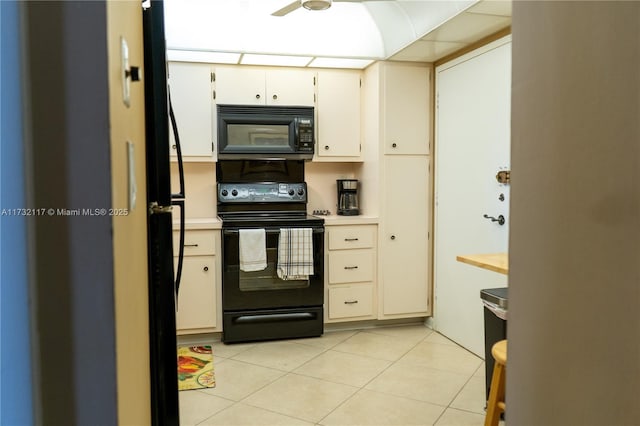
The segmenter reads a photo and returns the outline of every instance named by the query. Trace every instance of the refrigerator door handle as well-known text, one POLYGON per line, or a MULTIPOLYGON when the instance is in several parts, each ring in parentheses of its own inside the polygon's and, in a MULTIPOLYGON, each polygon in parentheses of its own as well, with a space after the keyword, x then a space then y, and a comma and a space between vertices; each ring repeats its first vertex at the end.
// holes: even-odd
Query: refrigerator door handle
POLYGON ((185 194, 184 173, 183 160, 178 129, 172 105, 170 91, 170 85, 167 89, 169 109, 169 115, 176 144, 176 148, 178 160, 179 184, 179 193, 171 195, 172 201, 172 205, 180 207, 179 251, 177 268, 175 281, 176 303, 176 311, 178 305, 177 303, 181 279, 184 256, 185 219, 185 194))
POLYGON ((180 140, 176 121, 175 116, 172 105, 170 91, 170 86, 167 88, 168 92, 169 114, 176 145, 177 157, 178 161, 179 183, 179 194, 172 194, 171 197, 177 199, 185 199, 184 171, 180 140))
POLYGON ((172 205, 179 207, 180 213, 179 243, 178 262, 176 270, 175 284, 174 285, 176 297, 176 311, 178 308, 178 303, 177 303, 182 272, 183 267, 184 255, 185 224, 184 199, 172 201, 172 205))

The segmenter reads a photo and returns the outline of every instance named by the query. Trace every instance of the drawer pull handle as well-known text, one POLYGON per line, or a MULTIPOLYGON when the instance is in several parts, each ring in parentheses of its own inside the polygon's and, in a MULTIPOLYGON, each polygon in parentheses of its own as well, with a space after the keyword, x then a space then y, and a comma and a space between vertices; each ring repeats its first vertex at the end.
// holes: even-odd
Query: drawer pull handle
POLYGON ((345 270, 349 270, 358 269, 358 266, 345 266, 344 268, 345 270))
POLYGON ((198 247, 198 246, 197 242, 196 244, 184 244, 184 247, 198 247))
POLYGON ((343 303, 349 305, 353 304, 357 304, 358 302, 358 300, 353 300, 355 301, 346 301, 343 303))
POLYGON ((346 238, 343 240, 349 242, 354 241, 358 241, 358 238, 346 238))
POLYGON ((208 266, 205 266, 203 269, 204 272, 208 272, 209 269, 208 266))

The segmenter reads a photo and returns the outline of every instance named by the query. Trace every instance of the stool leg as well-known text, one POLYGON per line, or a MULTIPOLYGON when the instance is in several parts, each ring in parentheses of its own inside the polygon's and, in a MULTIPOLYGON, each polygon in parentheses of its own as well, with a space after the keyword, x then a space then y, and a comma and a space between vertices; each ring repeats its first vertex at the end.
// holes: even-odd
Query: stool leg
POLYGON ((505 401, 505 380, 506 366, 500 363, 496 363, 494 367, 486 413, 485 422, 485 426, 497 426, 499 423, 500 415, 502 410, 497 403, 505 401))

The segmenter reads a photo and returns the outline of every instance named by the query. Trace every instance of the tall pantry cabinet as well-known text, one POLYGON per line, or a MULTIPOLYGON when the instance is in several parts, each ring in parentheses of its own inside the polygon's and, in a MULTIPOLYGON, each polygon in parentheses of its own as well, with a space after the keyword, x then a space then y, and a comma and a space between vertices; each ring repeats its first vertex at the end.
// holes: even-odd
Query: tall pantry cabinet
POLYGON ((363 165, 363 198, 372 201, 380 216, 379 243, 379 281, 378 319, 384 319, 431 316, 432 301, 431 270, 431 182, 430 178, 431 124, 431 82, 432 66, 425 64, 394 62, 378 62, 365 70, 363 85, 364 142, 368 152, 363 165))

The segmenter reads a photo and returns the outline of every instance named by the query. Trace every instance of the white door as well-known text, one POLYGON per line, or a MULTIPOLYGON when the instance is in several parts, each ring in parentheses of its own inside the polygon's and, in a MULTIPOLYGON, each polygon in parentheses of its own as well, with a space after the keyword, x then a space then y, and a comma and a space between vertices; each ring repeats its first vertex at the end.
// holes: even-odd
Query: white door
POLYGON ((435 234, 434 278, 435 294, 434 325, 439 332, 480 356, 484 356, 483 308, 479 290, 507 286, 506 276, 458 262, 455 256, 465 254, 504 252, 508 250, 509 206, 509 186, 497 182, 496 175, 499 170, 509 169, 510 147, 511 39, 509 37, 492 43, 440 67, 436 71, 436 97, 435 234), (482 216, 486 214, 495 217, 503 215, 507 222, 502 226, 482 216))

